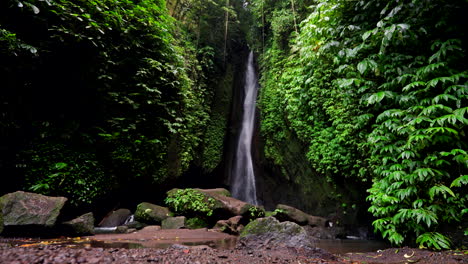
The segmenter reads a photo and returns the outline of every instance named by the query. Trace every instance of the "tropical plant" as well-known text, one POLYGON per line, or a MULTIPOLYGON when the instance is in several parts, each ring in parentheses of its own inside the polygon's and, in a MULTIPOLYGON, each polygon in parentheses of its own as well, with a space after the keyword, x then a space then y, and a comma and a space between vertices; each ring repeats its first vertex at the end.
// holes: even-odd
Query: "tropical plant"
POLYGON ((168 196, 166 197, 165 202, 169 207, 174 209, 177 214, 187 214, 185 213, 194 214, 201 214, 201 216, 212 216, 215 204, 215 200, 212 198, 197 190, 188 188, 186 189, 180 189, 173 191, 168 192, 168 196))

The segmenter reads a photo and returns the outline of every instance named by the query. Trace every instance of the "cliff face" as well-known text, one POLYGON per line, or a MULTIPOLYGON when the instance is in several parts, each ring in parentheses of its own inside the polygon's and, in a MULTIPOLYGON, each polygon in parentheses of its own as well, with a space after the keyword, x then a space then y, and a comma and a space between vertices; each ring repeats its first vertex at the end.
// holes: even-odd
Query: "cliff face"
POLYGON ((261 165, 261 173, 257 174, 258 184, 258 193, 259 199, 263 201, 265 208, 269 210, 274 210, 277 204, 287 204, 293 206, 313 215, 318 215, 331 218, 336 220, 342 224, 349 225, 366 224, 363 222, 368 216, 366 209, 368 207, 362 203, 365 190, 355 182, 351 182, 343 177, 333 181, 315 171, 305 157, 304 145, 293 135, 289 134, 286 140, 280 143, 277 147, 281 152, 283 160, 282 165, 276 165, 272 161, 265 158, 263 154, 263 140, 259 137, 258 145, 259 153, 259 161, 261 165))
MULTIPOLYGON (((276 147, 282 157, 281 165, 276 164, 271 160, 266 158, 264 154, 264 139, 260 132, 261 112, 257 110, 256 126, 252 149, 257 182, 257 195, 260 202, 268 210, 274 210, 277 204, 288 204, 311 214, 337 218, 346 223, 354 224, 367 216, 366 209, 356 201, 363 201, 363 195, 365 191, 354 182, 350 182, 343 177, 332 181, 323 175, 316 172, 306 158, 304 144, 297 139, 293 133, 289 133, 286 140, 278 143, 276 147)), ((207 178, 207 187, 215 185, 229 186, 233 161, 235 157, 236 142, 239 133, 242 114, 242 104, 245 66, 248 50, 240 50, 233 64, 231 97, 229 121, 225 136, 223 161, 207 178)), ((224 109, 220 106, 227 106, 218 99, 214 102, 219 105, 219 109, 224 109)))

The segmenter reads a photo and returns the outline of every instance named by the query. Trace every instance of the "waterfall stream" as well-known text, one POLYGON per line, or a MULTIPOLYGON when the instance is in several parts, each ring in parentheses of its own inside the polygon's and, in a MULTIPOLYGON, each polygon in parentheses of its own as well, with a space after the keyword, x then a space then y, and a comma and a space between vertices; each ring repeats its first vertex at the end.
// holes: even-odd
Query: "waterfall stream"
POLYGON ((258 204, 256 193, 256 183, 252 155, 252 141, 255 124, 256 101, 258 88, 258 82, 253 59, 253 52, 250 52, 246 68, 244 89, 243 110, 241 130, 237 142, 234 164, 231 176, 231 190, 233 197, 255 205, 258 204))

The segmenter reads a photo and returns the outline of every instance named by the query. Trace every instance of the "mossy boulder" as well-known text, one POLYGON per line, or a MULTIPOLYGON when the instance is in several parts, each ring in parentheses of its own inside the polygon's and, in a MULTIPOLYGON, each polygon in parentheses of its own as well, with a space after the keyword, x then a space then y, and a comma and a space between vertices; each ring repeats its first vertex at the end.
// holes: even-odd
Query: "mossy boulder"
POLYGON ((167 205, 178 214, 182 214, 188 216, 199 217, 203 217, 214 223, 219 219, 226 219, 235 216, 243 216, 245 220, 253 219, 264 216, 264 210, 261 208, 229 196, 228 197, 229 192, 226 189, 220 188, 214 189, 173 189, 167 192, 168 196, 166 200, 167 205))
POLYGON ((242 216, 236 216, 232 217, 227 220, 219 220, 216 224, 213 229, 230 234, 237 235, 243 230, 244 226, 241 224, 242 216))
POLYGON ((7 194, 1 197, 0 198, 0 208, 2 208, 3 222, 3 227, 16 226, 37 226, 50 227, 54 226, 62 208, 67 200, 65 197, 51 197, 38 194, 19 191, 16 192, 7 194))
POLYGON ((198 188, 194 190, 197 190, 209 195, 217 195, 222 196, 231 197, 231 195, 230 191, 224 188, 220 188, 206 189, 198 189, 198 188))
POLYGON ((204 192, 199 189, 180 189, 174 188, 167 192, 166 204, 175 212, 178 214, 183 214, 189 216, 195 216, 208 217, 213 216, 213 212, 223 209, 224 205, 212 195, 204 192))
POLYGON ((312 226, 325 227, 329 221, 325 218, 317 216, 310 215, 294 207, 282 204, 278 204, 276 208, 277 208, 277 212, 275 216, 278 220, 283 221, 289 221, 294 222, 300 225, 307 225, 312 226))
POLYGON ((184 228, 185 226, 186 221, 186 217, 182 216, 177 216, 179 217, 169 217, 163 220, 162 221, 161 228, 164 229, 177 229, 184 228))
POLYGON ((63 225, 67 230, 69 234, 74 235, 87 235, 94 234, 94 218, 93 213, 90 212, 82 215, 72 220, 63 223, 63 225))
POLYGON ((258 249, 267 248, 284 247, 305 248, 303 247, 312 248, 313 246, 313 241, 308 236, 304 228, 293 222, 279 222, 275 217, 267 217, 254 220, 245 226, 240 235, 239 244, 244 247, 258 249))
POLYGON ((135 212, 135 219, 136 221, 148 224, 161 224, 162 221, 172 215, 168 208, 149 203, 145 202, 138 204, 136 211, 135 212))

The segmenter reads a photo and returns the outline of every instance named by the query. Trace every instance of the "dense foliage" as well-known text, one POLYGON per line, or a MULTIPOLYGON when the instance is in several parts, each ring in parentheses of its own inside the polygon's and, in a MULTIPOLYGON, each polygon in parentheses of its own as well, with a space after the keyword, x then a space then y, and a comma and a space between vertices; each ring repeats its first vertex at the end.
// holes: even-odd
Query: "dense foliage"
MULTIPOLYGON (((130 188, 137 183, 141 186, 162 184, 172 181, 186 171, 195 159, 201 158, 196 153, 205 153, 211 159, 203 165, 209 171, 220 164, 227 120, 221 110, 212 108, 218 84, 225 77, 226 61, 232 45, 231 37, 238 33, 234 5, 226 5, 225 1, 171 1, 155 0, 94 0, 90 1, 48 0, 7 0, 0 3, 0 72, 2 76, 1 105, 5 108, 0 119, 2 157, 0 167, 6 173, 26 174, 25 188, 47 194, 69 196, 75 204, 89 203, 115 188, 130 188), (214 119, 214 127, 207 132, 206 127, 214 119), (224 25, 218 22, 231 14, 224 25), (198 8, 185 9, 202 3, 198 8)), ((225 98, 224 108, 228 108, 230 98, 225 98)))
POLYGON ((303 142, 308 145, 307 158, 314 169, 335 181, 345 177, 366 181, 373 180, 369 190, 370 212, 377 218, 373 224, 376 230, 396 245, 416 243, 420 245, 437 249, 450 247, 450 240, 440 233, 448 224, 460 227, 466 218, 468 194, 465 187, 468 183, 467 114, 468 76, 464 14, 468 10, 466 1, 313 1, 308 12, 290 13, 294 1, 280 1, 272 11, 269 1, 259 0, 252 3, 260 27, 266 38, 262 52, 262 88, 260 105, 262 110, 262 132, 266 138, 266 155, 281 166, 282 160, 278 144, 292 131, 303 142), (293 17, 302 20, 296 33, 293 17))
POLYGON ((200 191, 193 189, 188 188, 186 189, 180 189, 168 192, 168 195, 165 200, 166 205, 173 209, 175 213, 181 215, 194 214, 203 217, 212 216, 215 204, 215 200, 200 191))

